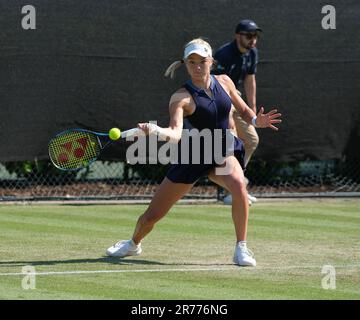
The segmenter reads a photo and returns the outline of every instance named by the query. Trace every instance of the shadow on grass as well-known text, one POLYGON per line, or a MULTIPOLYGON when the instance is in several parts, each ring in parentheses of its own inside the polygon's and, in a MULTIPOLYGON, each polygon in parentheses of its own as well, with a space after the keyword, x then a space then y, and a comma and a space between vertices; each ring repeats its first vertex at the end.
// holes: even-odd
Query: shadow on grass
POLYGON ((125 259, 113 257, 100 257, 102 258, 90 259, 79 259, 57 260, 38 260, 6 261, 0 261, 0 267, 7 266, 23 266, 27 265, 36 266, 59 265, 64 264, 78 264, 85 263, 83 264, 94 263, 104 263, 118 265, 148 265, 171 266, 215 266, 232 265, 232 263, 225 264, 223 263, 163 263, 158 261, 135 259, 125 259))
POLYGON ((19 261, 0 261, 0 266, 30 265, 34 266, 49 265, 68 264, 95 263, 103 263, 121 265, 135 264, 144 265, 162 265, 161 262, 146 260, 123 259, 114 257, 101 257, 103 258, 89 259, 79 259, 57 260, 40 260, 35 261, 29 260, 23 261, 25 260, 19 261))

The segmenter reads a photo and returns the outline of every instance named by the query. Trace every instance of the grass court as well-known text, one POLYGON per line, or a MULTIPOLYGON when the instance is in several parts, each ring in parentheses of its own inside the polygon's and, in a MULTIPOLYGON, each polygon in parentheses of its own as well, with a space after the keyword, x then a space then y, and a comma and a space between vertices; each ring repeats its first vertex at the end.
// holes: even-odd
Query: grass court
POLYGON ((156 300, 179 299, 224 299, 229 300, 252 299, 360 299, 360 200, 303 200, 269 201, 262 200, 251 207, 248 231, 248 247, 254 252, 257 262, 257 268, 236 267, 232 262, 235 240, 230 207, 221 204, 199 205, 176 205, 165 218, 158 223, 153 231, 142 243, 143 251, 141 256, 121 259, 107 257, 104 250, 118 240, 127 239, 131 236, 138 217, 145 209, 146 205, 35 205, 0 205, 0 299, 147 299, 156 300), (36 273, 32 289, 23 289, 26 275, 22 272, 24 266, 32 266, 36 273), (331 265, 336 281, 331 283, 329 269, 331 265))

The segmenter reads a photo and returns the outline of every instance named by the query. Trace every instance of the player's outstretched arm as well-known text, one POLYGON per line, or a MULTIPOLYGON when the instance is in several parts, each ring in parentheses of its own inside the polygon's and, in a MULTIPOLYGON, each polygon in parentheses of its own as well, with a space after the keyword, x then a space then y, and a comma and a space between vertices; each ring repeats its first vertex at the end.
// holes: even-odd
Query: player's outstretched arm
POLYGON ((264 109, 265 108, 261 107, 257 115, 255 113, 245 102, 240 96, 237 92, 235 85, 229 77, 225 75, 222 75, 220 80, 222 84, 224 84, 229 93, 232 102, 234 106, 239 112, 242 118, 248 123, 260 128, 266 128, 268 127, 272 129, 277 131, 279 129, 275 125, 281 122, 281 113, 277 113, 277 109, 272 109, 269 113, 264 113, 264 109))
POLYGON ((188 107, 190 100, 189 95, 180 90, 174 93, 171 98, 169 104, 169 114, 170 116, 169 127, 165 128, 160 127, 153 123, 139 123, 138 126, 141 129, 147 134, 153 134, 158 135, 161 139, 169 141, 172 143, 176 143, 180 140, 182 135, 183 123, 184 109, 188 107))

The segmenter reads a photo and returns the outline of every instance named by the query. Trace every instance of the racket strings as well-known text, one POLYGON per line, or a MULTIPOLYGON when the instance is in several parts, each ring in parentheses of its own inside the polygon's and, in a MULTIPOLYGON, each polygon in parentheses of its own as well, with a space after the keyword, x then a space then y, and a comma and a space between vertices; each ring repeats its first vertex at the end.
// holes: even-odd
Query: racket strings
POLYGON ((94 161, 99 155, 101 148, 100 142, 97 136, 89 132, 75 131, 71 131, 62 134, 54 138, 49 144, 49 154, 54 165, 61 169, 68 170, 75 170, 83 167, 89 164, 89 162, 94 161))

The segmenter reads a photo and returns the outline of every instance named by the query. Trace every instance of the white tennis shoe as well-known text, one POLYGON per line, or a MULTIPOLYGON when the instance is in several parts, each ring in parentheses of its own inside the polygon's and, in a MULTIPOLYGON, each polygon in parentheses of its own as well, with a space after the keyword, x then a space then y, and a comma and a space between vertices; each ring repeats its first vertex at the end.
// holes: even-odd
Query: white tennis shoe
POLYGON ((253 196, 248 193, 248 199, 253 203, 255 203, 259 200, 254 196, 253 196))
MULTIPOLYGON (((223 198, 223 203, 227 205, 231 205, 232 203, 232 197, 230 193, 228 196, 227 194, 227 196, 223 198)), ((251 196, 249 197, 249 193, 248 196, 248 202, 249 206, 251 206, 253 202, 255 202, 258 200, 255 197, 251 196), (251 197, 255 199, 255 201, 252 201, 250 198, 251 197)))
POLYGON ((227 205, 231 205, 232 203, 232 197, 230 193, 229 195, 228 195, 223 198, 223 203, 227 205))
POLYGON ((122 258, 128 256, 135 256, 140 255, 142 251, 140 242, 137 246, 133 241, 134 240, 121 240, 112 246, 107 249, 106 254, 109 256, 122 258))
POLYGON ((254 254, 247 248, 246 243, 243 243, 239 242, 236 244, 235 251, 233 261, 236 264, 240 266, 251 266, 255 267, 256 265, 256 261, 254 257, 254 254))

